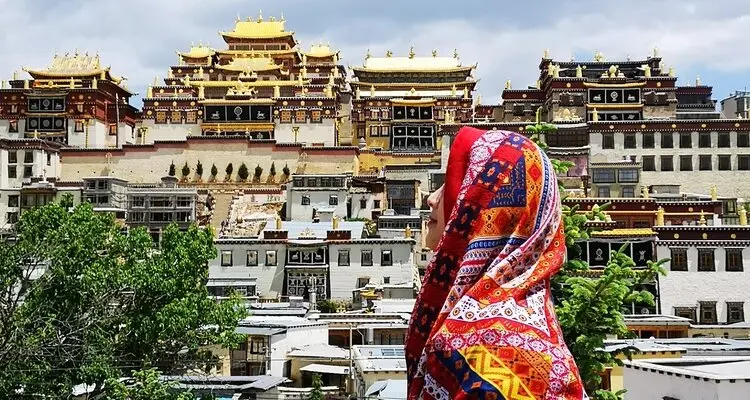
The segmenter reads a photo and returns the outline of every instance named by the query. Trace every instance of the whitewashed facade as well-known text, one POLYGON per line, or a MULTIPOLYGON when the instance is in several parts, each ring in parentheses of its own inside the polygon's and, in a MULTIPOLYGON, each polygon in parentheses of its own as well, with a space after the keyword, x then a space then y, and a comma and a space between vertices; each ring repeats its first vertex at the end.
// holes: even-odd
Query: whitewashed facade
POLYGON ((347 206, 348 194, 347 175, 293 175, 291 183, 287 187, 287 199, 286 220, 311 222, 315 220, 322 221, 331 221, 334 216, 342 219, 348 217, 347 206))

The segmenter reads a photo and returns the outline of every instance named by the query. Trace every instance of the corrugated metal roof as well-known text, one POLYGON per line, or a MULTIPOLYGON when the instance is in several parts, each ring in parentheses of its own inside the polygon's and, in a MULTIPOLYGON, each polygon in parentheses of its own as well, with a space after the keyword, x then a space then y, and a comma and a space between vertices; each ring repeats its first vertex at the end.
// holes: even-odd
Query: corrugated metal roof
POLYGON ((306 366, 299 369, 301 370, 299 371, 317 372, 326 374, 347 375, 349 374, 349 368, 344 366, 331 365, 321 364, 310 364, 306 366))
POLYGON ((326 344, 313 344, 309 345, 303 346, 292 349, 288 354, 289 357, 314 358, 341 359, 348 359, 349 355, 349 351, 337 346, 326 344))

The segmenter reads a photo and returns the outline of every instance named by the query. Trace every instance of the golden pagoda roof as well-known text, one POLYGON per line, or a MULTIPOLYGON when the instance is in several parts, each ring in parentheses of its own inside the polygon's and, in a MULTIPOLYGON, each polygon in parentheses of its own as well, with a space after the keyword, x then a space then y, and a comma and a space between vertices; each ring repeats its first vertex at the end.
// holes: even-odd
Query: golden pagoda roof
MULTIPOLYGON (((99 55, 89 56, 88 53, 84 54, 80 54, 76 52, 73 56, 66 53, 64 56, 55 55, 50 65, 44 69, 34 69, 23 67, 23 70, 27 72, 36 79, 39 78, 83 77, 100 77, 103 71, 108 74, 110 68, 101 66, 99 55)), ((111 80, 119 82, 120 80, 107 76, 111 80)))
POLYGON ((281 69, 281 66, 276 64, 272 58, 263 56, 254 56, 252 57, 234 57, 230 63, 225 65, 218 65, 217 67, 224 70, 241 72, 262 71, 267 71, 281 69))
POLYGON ((272 17, 268 20, 264 20, 261 15, 254 21, 251 16, 246 20, 242 20, 238 19, 233 30, 229 32, 220 32, 221 36, 232 38, 246 39, 257 38, 275 38, 293 35, 293 32, 285 30, 285 20, 282 15, 280 21, 272 17))
POLYGON ((190 58, 204 58, 213 56, 216 52, 212 48, 200 44, 197 46, 190 45, 192 46, 188 52, 184 52, 176 51, 180 56, 190 58))
POLYGON ((353 70, 375 72, 397 72, 401 71, 434 72, 468 71, 474 69, 477 65, 469 66, 462 66, 460 60, 457 56, 449 57, 442 57, 433 52, 433 56, 423 57, 416 57, 412 49, 408 57, 394 57, 390 51, 383 57, 378 57, 366 56, 365 61, 362 67, 353 67, 353 70))
POLYGON ((655 232, 650 228, 621 228, 617 229, 605 230, 600 231, 592 232, 592 237, 645 237, 656 236, 656 232, 655 232))
POLYGON ((309 57, 329 57, 337 54, 341 51, 337 50, 332 50, 329 44, 318 43, 320 44, 312 44, 309 51, 302 53, 309 57))

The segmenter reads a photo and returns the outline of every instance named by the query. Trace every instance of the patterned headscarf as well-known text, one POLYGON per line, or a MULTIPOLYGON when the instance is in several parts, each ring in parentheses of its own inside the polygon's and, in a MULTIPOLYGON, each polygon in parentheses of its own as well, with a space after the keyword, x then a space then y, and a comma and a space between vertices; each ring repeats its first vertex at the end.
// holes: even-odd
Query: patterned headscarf
POLYGON ((560 201, 554 172, 548 158, 532 141, 516 133, 462 128, 455 138, 448 161, 443 198, 447 224, 425 276, 411 319, 406 341, 408 399, 587 399, 576 365, 563 339, 550 294, 550 278, 561 268, 566 252, 560 201))

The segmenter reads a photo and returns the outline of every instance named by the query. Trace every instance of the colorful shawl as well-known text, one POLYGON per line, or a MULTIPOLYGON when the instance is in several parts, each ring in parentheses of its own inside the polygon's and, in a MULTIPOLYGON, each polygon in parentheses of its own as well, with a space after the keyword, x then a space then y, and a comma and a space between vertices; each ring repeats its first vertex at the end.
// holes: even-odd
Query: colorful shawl
POLYGON ((563 339, 550 294, 550 279, 560 268, 565 256, 565 240, 561 217, 561 204, 551 163, 539 147, 522 135, 503 131, 481 131, 471 128, 462 128, 455 138, 448 161, 443 198, 447 222, 445 231, 429 266, 413 312, 406 340, 408 399, 587 399, 576 365, 563 339))

